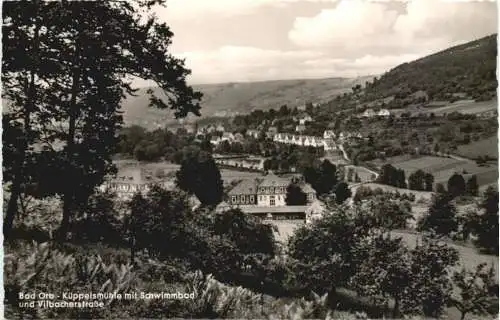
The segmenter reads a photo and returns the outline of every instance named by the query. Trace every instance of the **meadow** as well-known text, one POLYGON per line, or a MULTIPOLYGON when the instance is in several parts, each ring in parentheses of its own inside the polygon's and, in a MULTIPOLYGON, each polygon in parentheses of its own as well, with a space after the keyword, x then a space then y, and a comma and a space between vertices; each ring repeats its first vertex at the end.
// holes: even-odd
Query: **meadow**
POLYGON ((392 162, 391 164, 397 168, 405 170, 406 176, 407 177, 419 169, 434 175, 435 183, 442 183, 446 185, 449 178, 455 173, 460 173, 467 177, 471 175, 476 175, 480 186, 490 184, 496 182, 498 179, 498 167, 495 165, 479 166, 474 162, 441 157, 427 156, 416 158, 399 162, 392 162))
POLYGON ((475 159, 480 156, 487 156, 494 159, 498 159, 498 136, 492 136, 492 137, 485 139, 474 141, 466 145, 462 145, 458 147, 457 154, 461 156, 466 158, 475 159))

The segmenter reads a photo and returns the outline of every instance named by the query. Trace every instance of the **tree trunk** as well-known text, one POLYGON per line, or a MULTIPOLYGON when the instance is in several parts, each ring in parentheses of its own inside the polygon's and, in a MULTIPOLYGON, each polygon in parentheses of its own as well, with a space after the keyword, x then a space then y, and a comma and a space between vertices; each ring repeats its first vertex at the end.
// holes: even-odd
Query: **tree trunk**
POLYGON ((467 312, 461 312, 461 315, 460 320, 464 320, 467 312))
POLYGON ((399 306, 400 302, 398 298, 396 298, 395 301, 394 310, 393 308, 393 313, 392 317, 395 318, 397 318, 399 314, 399 306))
POLYGON ((66 149, 67 155, 65 164, 67 172, 67 177, 64 178, 64 185, 65 187, 63 195, 63 215, 61 225, 59 229, 59 238, 62 240, 66 239, 67 233, 69 228, 70 218, 73 210, 74 200, 74 192, 72 186, 75 182, 77 185, 80 181, 71 181, 70 177, 72 176, 73 166, 73 158, 75 141, 76 125, 76 120, 78 113, 76 109, 77 98, 80 82, 81 72, 79 64, 80 45, 78 38, 75 43, 75 54, 73 66, 72 84, 71 91, 71 98, 68 111, 69 115, 69 127, 66 142, 67 144, 66 149))
MULTIPOLYGON (((3 227, 4 237, 8 238, 12 229, 15 217, 18 210, 18 200, 21 193, 21 186, 23 181, 25 160, 26 160, 26 154, 28 146, 28 140, 31 134, 31 116, 35 103, 36 94, 34 65, 30 72, 29 88, 27 95, 27 100, 24 115, 24 128, 25 136, 21 145, 19 158, 15 164, 14 163, 15 168, 13 171, 13 180, 11 188, 11 194, 9 200, 3 227)), ((38 52, 39 44, 39 36, 41 27, 41 23, 35 22, 35 32, 33 40, 33 54, 36 56, 38 52)))

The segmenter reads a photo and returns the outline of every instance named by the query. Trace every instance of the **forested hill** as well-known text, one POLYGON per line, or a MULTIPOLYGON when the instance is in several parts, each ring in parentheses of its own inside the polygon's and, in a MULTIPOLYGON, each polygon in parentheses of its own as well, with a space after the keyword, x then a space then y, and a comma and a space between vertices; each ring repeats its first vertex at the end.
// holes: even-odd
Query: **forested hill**
POLYGON ((480 39, 456 46, 411 62, 405 63, 394 68, 377 79, 365 89, 364 102, 372 101, 393 96, 398 99, 405 99, 419 91, 425 91, 431 100, 449 100, 455 96, 465 96, 477 100, 488 100, 496 96, 497 82, 496 77, 497 33, 480 39))

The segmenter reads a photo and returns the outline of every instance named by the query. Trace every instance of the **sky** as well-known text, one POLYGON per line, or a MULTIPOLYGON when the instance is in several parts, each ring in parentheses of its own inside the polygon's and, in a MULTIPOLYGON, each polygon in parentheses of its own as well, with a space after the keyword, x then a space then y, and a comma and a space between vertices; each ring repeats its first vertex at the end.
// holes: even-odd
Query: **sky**
POLYGON ((411 61, 443 49, 497 32, 497 3, 492 1, 430 0, 412 0, 408 1, 366 0, 167 0, 167 8, 155 7, 155 12, 161 20, 167 22, 174 34, 171 50, 174 55, 185 59, 185 65, 193 71, 188 81, 193 84, 307 78, 350 77, 381 74, 402 63, 411 61))

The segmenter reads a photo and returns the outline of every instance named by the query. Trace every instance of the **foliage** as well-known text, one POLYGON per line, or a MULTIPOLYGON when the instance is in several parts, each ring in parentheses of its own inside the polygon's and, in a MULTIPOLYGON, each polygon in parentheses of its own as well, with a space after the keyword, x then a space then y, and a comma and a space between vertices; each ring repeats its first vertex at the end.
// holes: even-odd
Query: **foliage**
POLYGON ((413 218, 411 205, 408 201, 392 200, 388 196, 380 195, 381 196, 376 196, 370 199, 366 206, 375 219, 377 225, 389 230, 398 229, 406 229, 409 220, 413 218))
POLYGON ((337 170, 336 166, 329 161, 325 159, 322 163, 317 166, 309 167, 305 168, 303 174, 306 182, 310 184, 314 188, 318 195, 324 195, 329 193, 333 191, 338 181, 337 174, 337 170))
POLYGON ((432 230, 441 235, 450 235, 450 233, 458 230, 458 222, 456 216, 456 207, 450 202, 453 200, 451 195, 447 194, 438 194, 433 197, 433 201, 426 215, 423 216, 418 222, 418 230, 432 230))
POLYGON ((307 203, 307 196, 302 190, 299 185, 291 183, 287 188, 286 193, 286 198, 285 200, 287 205, 306 205, 307 203))
POLYGON ((331 209, 335 211, 316 221, 310 226, 300 228, 290 237, 288 248, 289 256, 294 259, 293 270, 298 282, 308 289, 320 293, 334 293, 336 288, 345 285, 359 263, 353 251, 359 241, 368 235, 372 227, 371 219, 360 212, 356 214, 337 207, 331 209))
POLYGON ((473 233, 477 238, 475 241, 476 246, 487 252, 498 255, 498 238, 499 233, 498 218, 499 220, 498 211, 498 206, 499 198, 498 191, 491 187, 489 187, 484 193, 478 209, 471 212, 467 218, 467 230, 473 233))
MULTIPOLYGON (((25 192, 21 187, 31 172, 38 172, 36 182, 52 188, 43 191, 63 196, 63 217, 60 230, 61 237, 65 237, 71 219, 79 205, 84 204, 106 175, 115 171, 111 159, 117 142, 115 134, 121 125, 120 103, 125 93, 132 94, 130 75, 153 81, 160 87, 166 97, 165 101, 150 93, 150 106, 173 109, 176 117, 184 117, 190 112, 199 115, 201 93, 195 91, 185 83, 190 71, 184 68, 183 61, 175 58, 169 54, 172 34, 167 25, 148 13, 151 8, 142 4, 134 6, 127 2, 114 3, 104 2, 37 2, 32 3, 14 2, 5 5, 2 43, 5 49, 2 72, 2 77, 9 106, 9 121, 3 123, 6 127, 14 126, 16 130, 6 130, 7 134, 24 135, 29 139, 20 139, 16 149, 9 148, 11 169, 7 170, 12 181, 12 190, 4 226, 8 234, 16 213, 19 194, 25 192), (38 147, 37 157, 43 159, 40 167, 32 159, 34 144, 38 147)), ((15 141, 16 137, 6 137, 8 141, 15 141)))
POLYGON ((351 197, 352 194, 350 188, 349 190, 348 184, 344 182, 339 182, 335 188, 335 200, 337 204, 341 204, 342 203, 346 200, 351 197))
POLYGON ((443 313, 444 309, 448 302, 452 290, 452 286, 448 275, 450 268, 456 265, 459 259, 456 249, 449 247, 444 243, 437 240, 432 235, 429 237, 423 237, 422 241, 415 249, 411 251, 411 273, 413 277, 408 294, 404 298, 402 302, 402 311, 406 314, 422 314, 427 317, 437 318, 443 313))
POLYGON ((453 294, 451 298, 450 304, 456 307, 461 313, 461 320, 465 318, 466 314, 471 313, 477 315, 487 315, 496 316, 498 313, 498 289, 497 278, 494 270, 491 266, 488 270, 485 264, 479 264, 474 271, 470 271, 463 268, 459 271, 453 272, 453 284, 460 290, 460 294, 453 294))
POLYGON ((350 281, 350 287, 354 289, 359 295, 370 297, 379 305, 388 306, 390 298, 395 300, 392 316, 394 319, 400 315, 400 304, 409 293, 410 284, 414 278, 411 273, 411 258, 409 255, 409 251, 402 243, 401 238, 391 239, 391 236, 380 233, 373 236, 360 244, 357 253, 363 262, 350 281))
POLYGON ((191 194, 194 194, 200 201, 203 205, 216 205, 222 201, 223 193, 223 184, 220 172, 216 164, 211 155, 206 152, 197 150, 193 150, 186 153, 184 159, 182 160, 180 169, 176 172, 176 183, 179 188, 191 194))
POLYGON ((477 177, 476 175, 472 175, 467 181, 466 186, 466 193, 469 195, 473 196, 477 196, 479 191, 479 186, 477 181, 477 177))
POLYGON ((457 197, 465 194, 466 188, 465 180, 464 179, 462 175, 457 173, 455 173, 449 178, 448 183, 448 191, 453 197, 457 197))
POLYGON ((389 164, 385 164, 387 165, 382 166, 381 173, 378 178, 378 182, 382 183, 383 184, 389 185, 401 188, 406 188, 405 175, 405 174, 404 170, 395 168, 395 167, 389 164))

